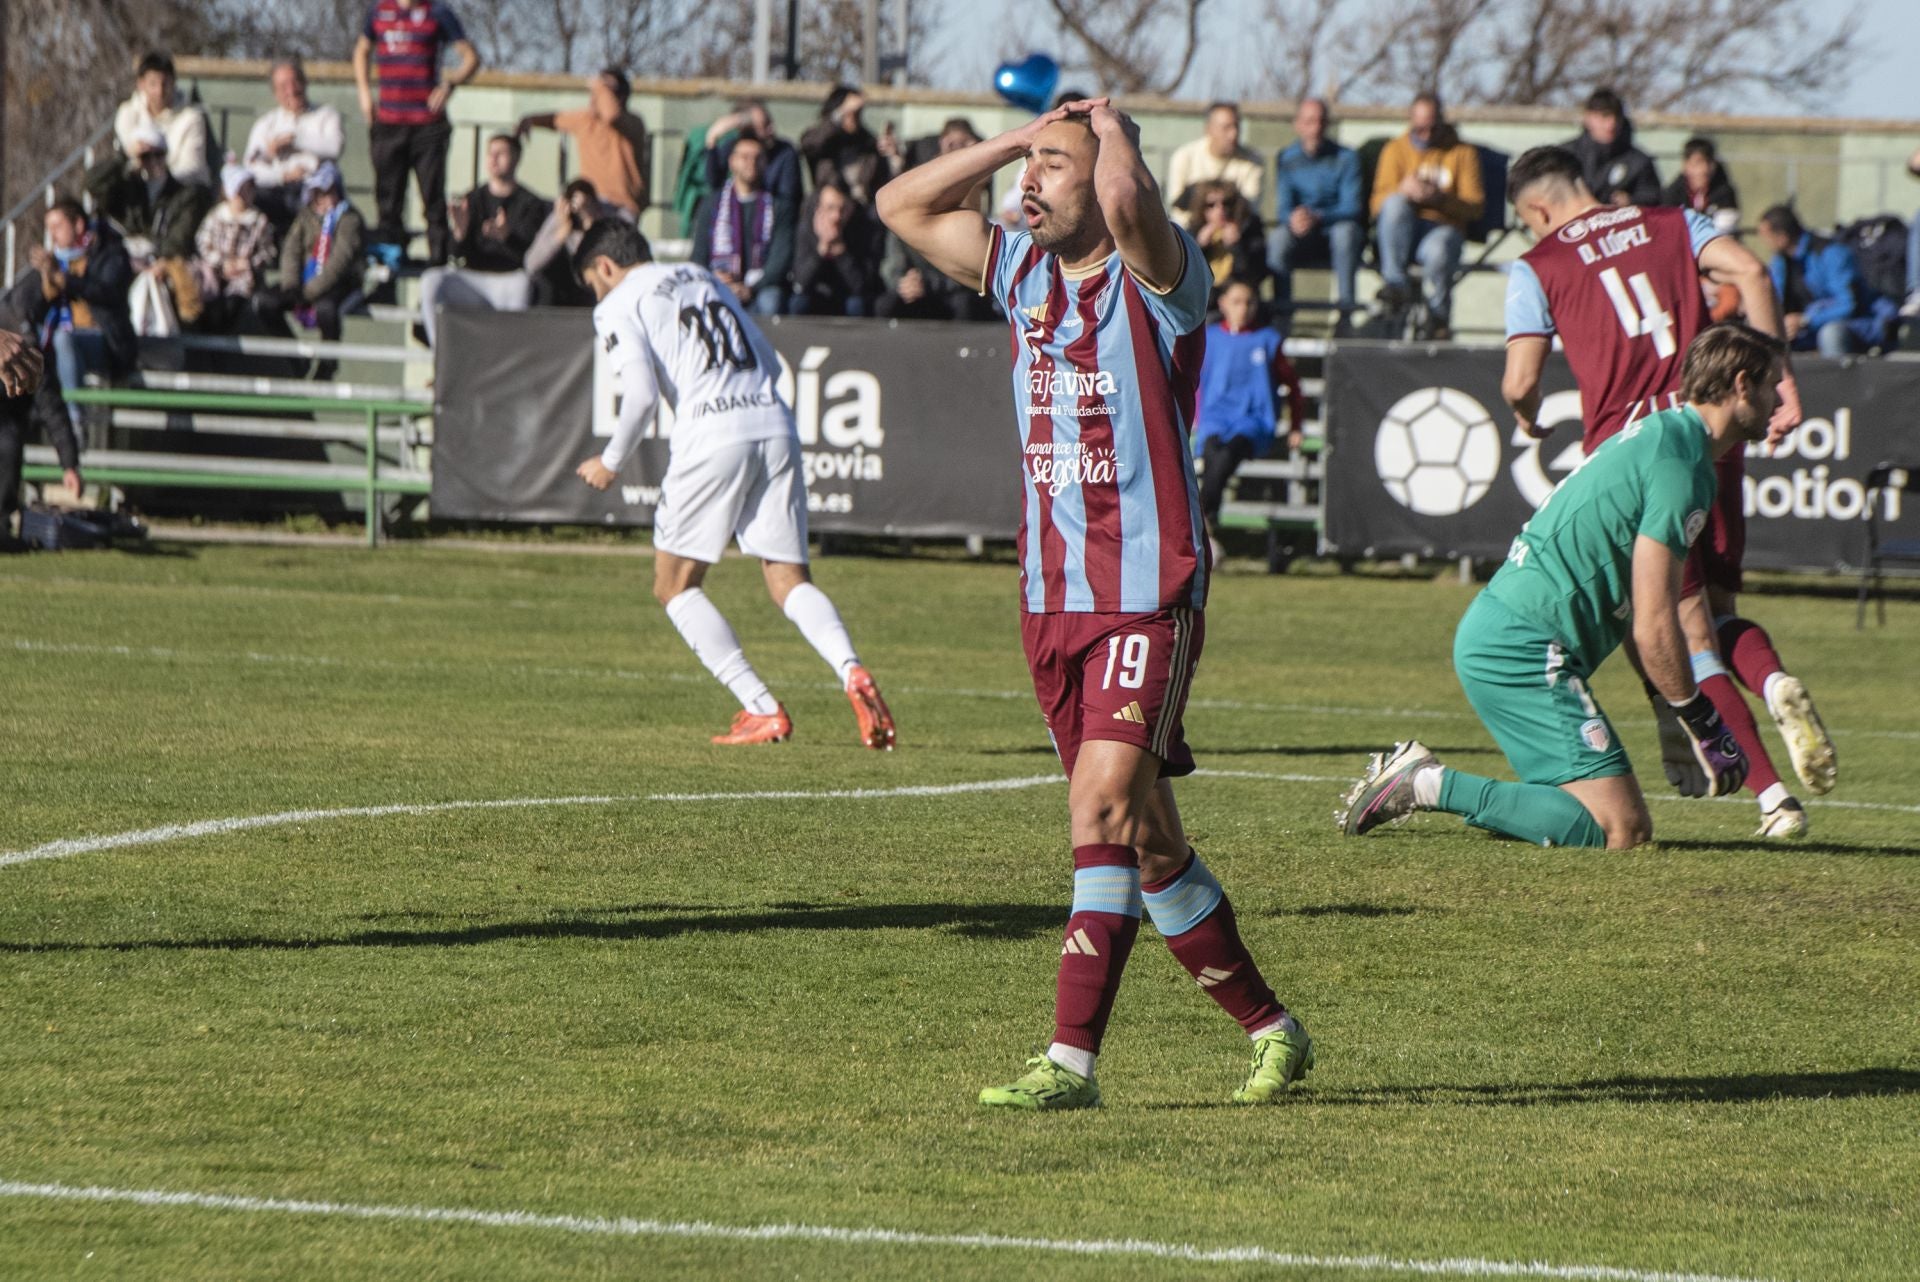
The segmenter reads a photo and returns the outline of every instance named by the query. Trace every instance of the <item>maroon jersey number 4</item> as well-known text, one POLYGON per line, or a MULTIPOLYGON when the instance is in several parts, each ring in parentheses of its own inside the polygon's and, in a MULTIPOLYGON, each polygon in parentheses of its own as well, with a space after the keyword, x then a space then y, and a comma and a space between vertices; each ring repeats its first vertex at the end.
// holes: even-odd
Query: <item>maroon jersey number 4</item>
POLYGON ((1708 220, 1689 210, 1629 206, 1594 210, 1569 221, 1522 256, 1510 273, 1506 305, 1507 339, 1560 336, 1581 394, 1584 424, 1583 442, 1588 452, 1633 420, 1677 403, 1681 367, 1687 347, 1709 320, 1696 260, 1701 249, 1720 234, 1708 220))

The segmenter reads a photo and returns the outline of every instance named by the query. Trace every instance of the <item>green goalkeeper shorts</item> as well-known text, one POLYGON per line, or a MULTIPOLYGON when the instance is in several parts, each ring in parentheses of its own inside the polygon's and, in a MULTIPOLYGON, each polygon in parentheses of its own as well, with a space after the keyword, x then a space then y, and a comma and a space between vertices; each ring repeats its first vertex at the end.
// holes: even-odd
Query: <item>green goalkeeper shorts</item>
POLYGON ((1587 687, 1591 669, 1578 655, 1483 591, 1474 601, 1456 629, 1453 664, 1470 703, 1523 782, 1550 785, 1630 774, 1632 769, 1617 734, 1587 687))

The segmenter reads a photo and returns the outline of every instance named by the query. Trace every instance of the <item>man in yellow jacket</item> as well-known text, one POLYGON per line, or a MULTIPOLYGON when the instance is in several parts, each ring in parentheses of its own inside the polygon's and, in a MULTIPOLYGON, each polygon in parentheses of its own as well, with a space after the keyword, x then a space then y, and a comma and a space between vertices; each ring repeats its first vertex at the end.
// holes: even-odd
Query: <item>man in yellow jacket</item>
POLYGON ((1380 302, 1391 312, 1403 311, 1414 300, 1408 269, 1417 254, 1423 275, 1431 320, 1430 337, 1450 337, 1451 283, 1461 259, 1466 229, 1480 217, 1486 204, 1477 148, 1461 141, 1445 117, 1438 95, 1424 91, 1412 101, 1408 132, 1389 142, 1379 154, 1371 198, 1384 284, 1380 302))

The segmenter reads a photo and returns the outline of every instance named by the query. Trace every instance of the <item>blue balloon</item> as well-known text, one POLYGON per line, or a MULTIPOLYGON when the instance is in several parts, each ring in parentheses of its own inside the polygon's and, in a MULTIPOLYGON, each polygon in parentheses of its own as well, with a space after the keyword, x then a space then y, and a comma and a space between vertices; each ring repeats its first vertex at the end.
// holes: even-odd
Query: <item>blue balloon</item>
POLYGON ((995 72, 994 85, 999 94, 1010 103, 1040 114, 1050 109, 1060 81, 1060 66, 1051 56, 1036 52, 1017 63, 1002 63, 995 72))

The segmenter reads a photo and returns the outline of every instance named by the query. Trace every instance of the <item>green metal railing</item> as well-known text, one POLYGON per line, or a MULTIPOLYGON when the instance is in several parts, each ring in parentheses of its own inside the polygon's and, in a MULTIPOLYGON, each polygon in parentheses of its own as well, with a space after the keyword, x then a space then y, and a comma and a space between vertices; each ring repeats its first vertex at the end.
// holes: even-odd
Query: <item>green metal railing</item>
MULTIPOLYGON (((67 392, 67 399, 74 404, 181 412, 256 412, 364 415, 366 430, 364 480, 346 481, 341 468, 325 472, 295 468, 238 471, 197 465, 191 456, 182 456, 181 466, 115 466, 111 461, 82 468, 87 479, 110 485, 358 493, 364 494, 367 546, 378 546, 381 529, 380 496, 394 494, 418 497, 428 495, 430 483, 417 479, 381 476, 378 431, 382 418, 416 418, 432 414, 431 405, 396 399, 309 397, 123 388, 84 388, 67 392)), ((23 469, 23 479, 39 482, 60 481, 62 473, 56 466, 30 465, 23 469)))

